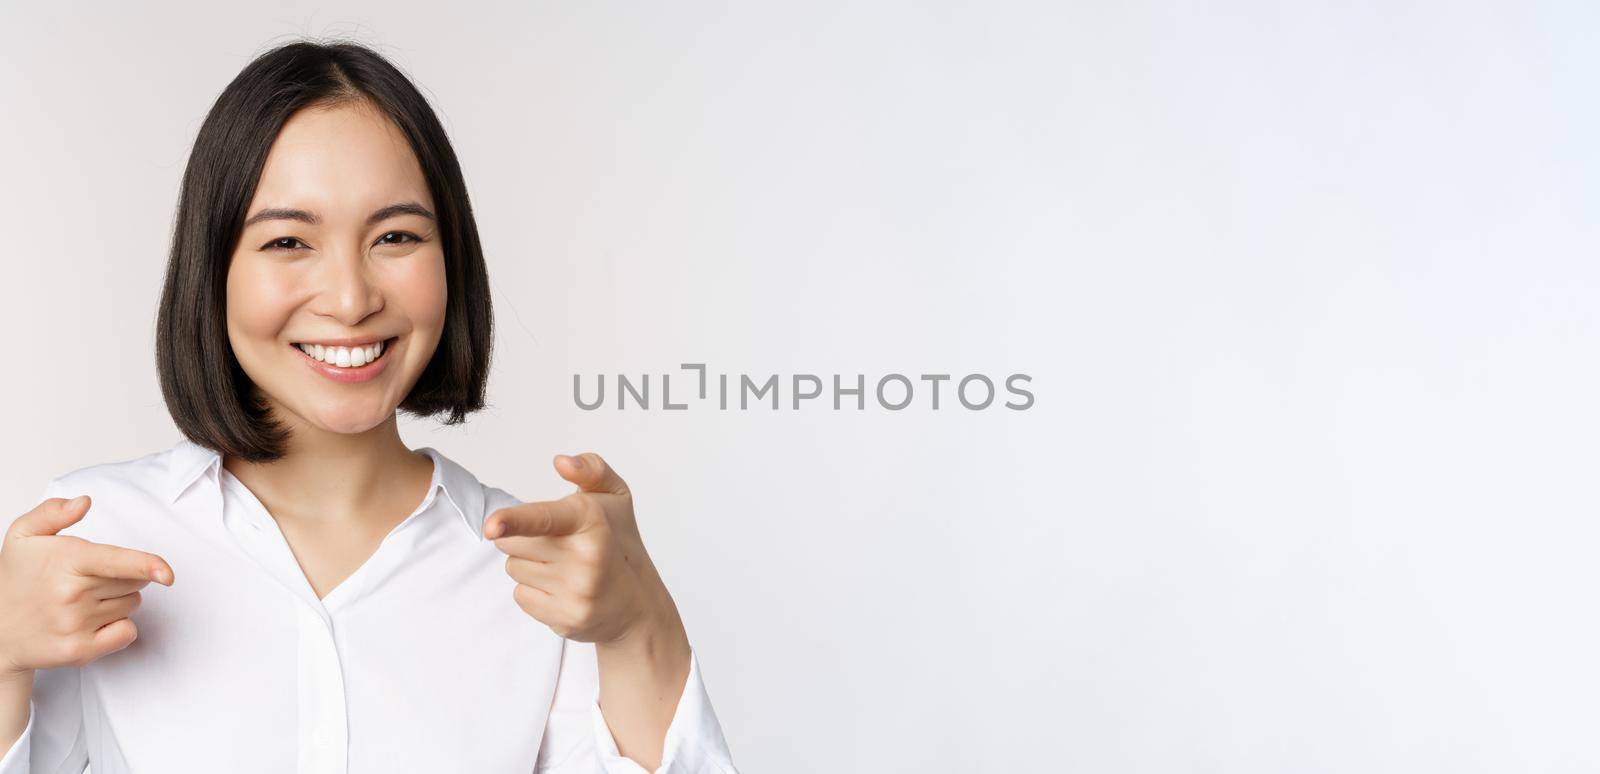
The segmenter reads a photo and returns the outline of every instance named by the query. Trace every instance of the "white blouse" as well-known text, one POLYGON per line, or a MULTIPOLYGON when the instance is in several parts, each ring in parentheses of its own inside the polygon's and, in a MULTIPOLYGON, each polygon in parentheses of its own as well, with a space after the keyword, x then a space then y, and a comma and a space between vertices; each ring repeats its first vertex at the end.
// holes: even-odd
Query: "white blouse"
MULTIPOLYGON (((319 600, 274 520, 256 497, 220 464, 220 454, 185 440, 172 448, 133 460, 87 467, 52 480, 45 497, 91 496, 88 515, 60 533, 157 554, 174 569, 174 585, 149 584, 131 617, 139 631, 132 645, 84 666, 37 670, 26 730, 0 760, 0 774, 82 772, 88 764, 93 774, 229 772, 233 773, 380 774, 391 772, 562 772, 643 774, 644 768, 619 754, 598 704, 598 668, 594 644, 566 640, 517 606, 503 553, 481 534, 486 515, 519 500, 480 481, 431 447, 422 450, 434 460, 433 480, 421 505, 385 537, 369 560, 319 600)), ((667 733, 659 772, 737 774, 692 651, 688 679, 667 733)))

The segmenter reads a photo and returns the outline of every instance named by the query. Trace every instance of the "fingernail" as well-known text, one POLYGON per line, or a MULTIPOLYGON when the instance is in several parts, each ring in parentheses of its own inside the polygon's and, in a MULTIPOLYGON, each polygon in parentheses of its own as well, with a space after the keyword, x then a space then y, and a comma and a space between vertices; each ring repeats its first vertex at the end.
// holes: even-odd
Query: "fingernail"
POLYGON ((171 573, 163 568, 156 568, 152 574, 152 579, 156 582, 161 583, 164 585, 171 585, 171 573))
POLYGON ((86 500, 86 495, 80 495, 73 498, 66 503, 67 507, 76 507, 86 500))
POLYGON ((584 462, 581 457, 574 455, 565 455, 575 469, 582 469, 584 466, 584 462))
POLYGON ((503 522, 494 522, 487 529, 486 533, 489 538, 498 538, 505 528, 503 522))

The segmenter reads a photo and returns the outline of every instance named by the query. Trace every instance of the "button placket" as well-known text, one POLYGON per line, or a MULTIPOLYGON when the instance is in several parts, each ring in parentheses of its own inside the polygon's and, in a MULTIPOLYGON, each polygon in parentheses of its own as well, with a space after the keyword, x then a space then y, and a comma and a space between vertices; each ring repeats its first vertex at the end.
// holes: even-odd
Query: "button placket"
POLYGON ((301 774, 345 774, 347 766, 347 717, 343 676, 332 628, 324 616, 304 605, 298 605, 299 697, 299 753, 297 771, 301 774))

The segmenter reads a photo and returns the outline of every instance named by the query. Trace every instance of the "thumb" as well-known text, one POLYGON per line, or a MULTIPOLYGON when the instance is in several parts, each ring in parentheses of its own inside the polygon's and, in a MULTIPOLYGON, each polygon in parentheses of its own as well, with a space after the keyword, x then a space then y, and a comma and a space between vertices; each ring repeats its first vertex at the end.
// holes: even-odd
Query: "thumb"
POLYGON ((86 514, 90 504, 90 498, 84 494, 71 499, 51 498, 46 500, 29 512, 18 518, 12 525, 8 533, 10 537, 26 537, 56 535, 62 530, 76 523, 86 514))
POLYGON ((630 494, 627 484, 609 465, 600 455, 592 452, 586 452, 578 455, 558 455, 554 461, 557 472, 561 477, 578 486, 581 491, 595 493, 605 493, 623 495, 630 494))

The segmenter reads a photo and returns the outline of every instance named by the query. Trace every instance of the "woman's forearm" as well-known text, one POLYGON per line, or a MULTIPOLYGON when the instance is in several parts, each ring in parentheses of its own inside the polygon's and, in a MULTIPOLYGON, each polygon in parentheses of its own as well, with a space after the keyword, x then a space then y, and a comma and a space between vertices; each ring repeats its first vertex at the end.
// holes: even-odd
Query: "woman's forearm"
POLYGON ((0 672, 0 757, 4 755, 18 740, 27 726, 30 710, 30 703, 34 679, 34 670, 29 669, 18 672, 0 672))
POLYGON ((620 640, 596 645, 599 677, 600 708, 620 753, 653 772, 660 764, 666 735, 687 681, 690 667, 690 646, 678 611, 663 587, 661 591, 664 601, 661 614, 648 625, 639 628, 620 640))

